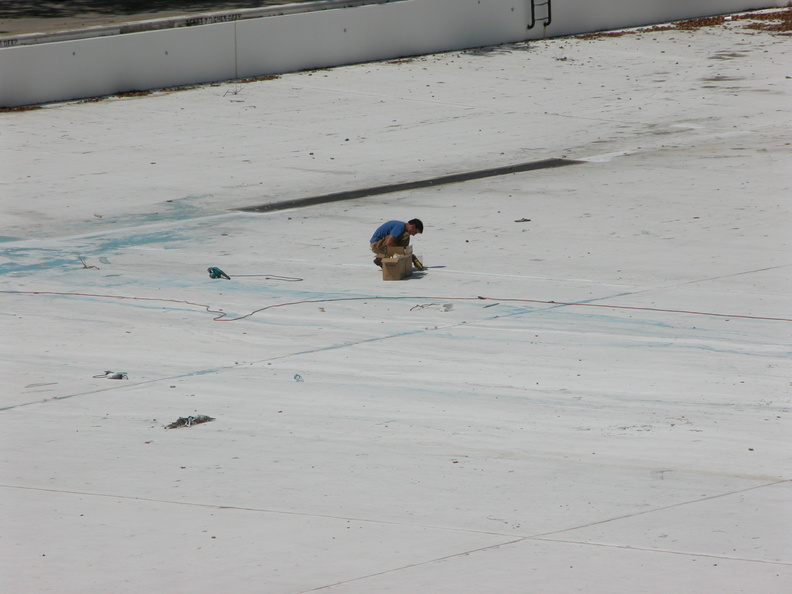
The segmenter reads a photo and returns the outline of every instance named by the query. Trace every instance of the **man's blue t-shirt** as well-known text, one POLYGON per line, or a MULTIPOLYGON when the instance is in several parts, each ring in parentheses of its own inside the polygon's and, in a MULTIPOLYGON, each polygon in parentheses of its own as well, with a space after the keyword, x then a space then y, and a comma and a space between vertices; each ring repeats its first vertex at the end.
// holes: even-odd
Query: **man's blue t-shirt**
POLYGON ((392 220, 394 221, 389 221, 380 226, 374 233, 369 243, 374 243, 387 236, 390 235, 397 239, 406 231, 406 225, 404 222, 392 220))

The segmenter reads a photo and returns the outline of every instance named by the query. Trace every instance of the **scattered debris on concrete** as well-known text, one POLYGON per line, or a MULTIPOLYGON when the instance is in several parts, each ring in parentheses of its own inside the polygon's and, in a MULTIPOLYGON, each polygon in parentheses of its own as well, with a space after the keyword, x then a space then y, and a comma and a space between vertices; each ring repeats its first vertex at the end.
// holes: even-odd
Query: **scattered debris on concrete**
POLYGON ((204 415, 196 415, 198 416, 179 417, 177 420, 166 426, 166 429, 171 429, 183 427, 189 427, 198 424, 214 421, 215 419, 211 417, 204 415))
POLYGON ((122 379, 128 379, 127 372, 121 372, 105 371, 105 372, 92 376, 95 378, 102 378, 119 380, 122 379))

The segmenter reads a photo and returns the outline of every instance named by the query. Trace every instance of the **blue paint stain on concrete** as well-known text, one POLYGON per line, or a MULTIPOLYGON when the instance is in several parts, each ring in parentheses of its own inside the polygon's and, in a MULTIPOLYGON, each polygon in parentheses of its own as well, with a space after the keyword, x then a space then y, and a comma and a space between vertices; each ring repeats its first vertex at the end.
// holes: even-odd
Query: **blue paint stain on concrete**
POLYGON ((0 275, 22 275, 51 270, 67 270, 86 267, 80 259, 81 256, 91 256, 96 258, 126 248, 156 245, 164 249, 174 249, 174 243, 186 240, 187 236, 177 228, 154 231, 122 233, 82 240, 87 243, 77 248, 71 246, 63 248, 29 248, 19 247, 0 249, 0 255, 7 261, 0 263, 0 275))
POLYGON ((78 267, 82 267, 81 261, 72 253, 66 254, 58 250, 23 248, 14 248, 10 249, 0 250, 0 254, 11 261, 0 263, 0 275, 11 274, 30 274, 46 270, 78 267))
POLYGON ((111 216, 93 221, 93 225, 101 227, 122 225, 126 227, 132 227, 156 223, 183 221, 205 216, 206 212, 201 207, 193 204, 206 196, 187 196, 182 198, 170 200, 159 204, 159 209, 153 212, 133 214, 125 214, 121 216, 111 216))
POLYGON ((171 248, 167 244, 185 240, 185 236, 177 229, 170 229, 156 231, 139 233, 121 234, 96 238, 98 244, 90 253, 100 253, 132 247, 137 247, 155 244, 161 244, 164 249, 171 248))

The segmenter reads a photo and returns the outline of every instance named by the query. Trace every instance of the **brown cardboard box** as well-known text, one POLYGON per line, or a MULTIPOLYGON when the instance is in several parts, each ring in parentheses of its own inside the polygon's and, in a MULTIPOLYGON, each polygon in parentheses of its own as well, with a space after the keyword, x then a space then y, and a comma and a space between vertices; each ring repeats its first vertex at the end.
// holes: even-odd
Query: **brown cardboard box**
POLYGON ((381 260, 382 268, 382 276, 383 280, 400 280, 411 276, 413 267, 412 260, 412 246, 405 247, 389 247, 387 256, 381 260))
POLYGON ((387 247, 387 252, 386 256, 390 257, 396 255, 405 255, 412 256, 413 252, 412 246, 408 246, 404 247, 387 247))

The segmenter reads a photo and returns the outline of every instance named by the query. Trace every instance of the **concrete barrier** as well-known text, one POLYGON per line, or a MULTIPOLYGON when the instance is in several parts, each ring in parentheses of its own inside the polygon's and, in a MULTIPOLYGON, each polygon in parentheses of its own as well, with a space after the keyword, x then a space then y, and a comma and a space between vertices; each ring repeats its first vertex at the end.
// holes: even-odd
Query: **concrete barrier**
POLYGON ((137 23, 129 26, 25 36, 17 40, 6 40, 6 47, 0 48, 0 108, 109 95, 118 93, 204 83, 501 44, 550 36, 557 36, 643 25, 751 9, 786 6, 788 0, 552 0, 552 24, 527 29, 531 17, 529 0, 328 0, 320 2, 194 17, 137 23))

